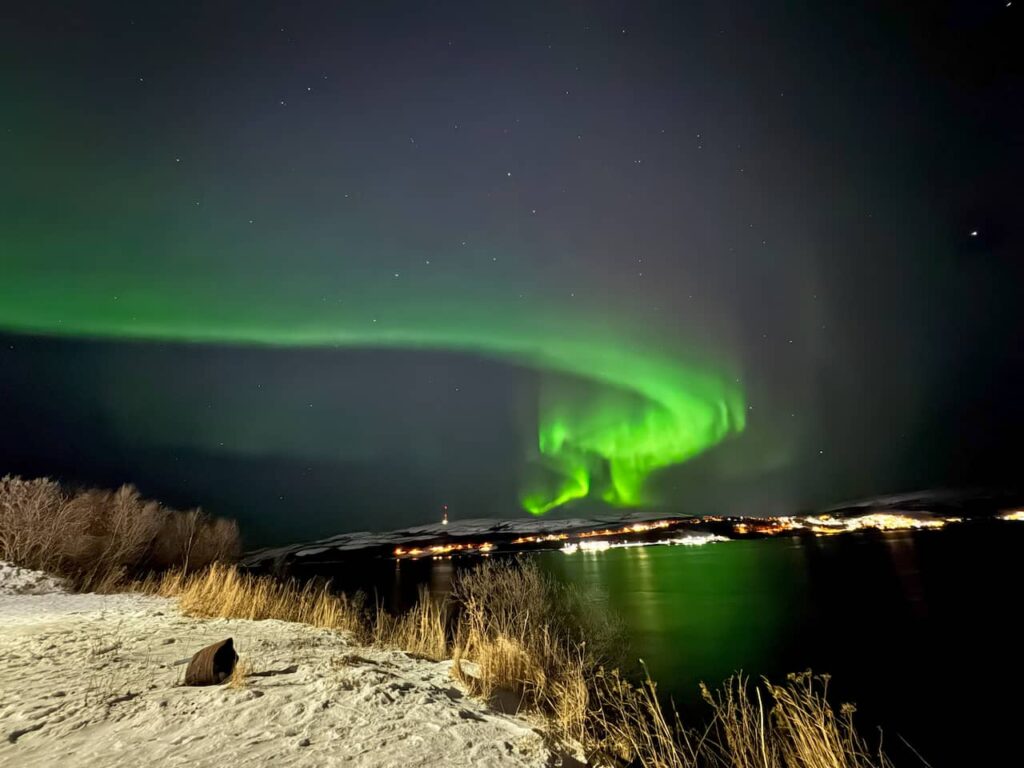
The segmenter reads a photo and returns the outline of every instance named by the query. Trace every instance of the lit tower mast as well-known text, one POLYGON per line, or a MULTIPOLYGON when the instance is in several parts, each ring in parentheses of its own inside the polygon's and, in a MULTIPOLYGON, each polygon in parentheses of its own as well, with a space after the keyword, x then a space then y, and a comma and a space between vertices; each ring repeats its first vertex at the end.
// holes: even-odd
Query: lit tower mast
POLYGON ((443 526, 447 526, 449 521, 448 520, 448 506, 446 503, 443 507, 443 514, 441 523, 443 526))

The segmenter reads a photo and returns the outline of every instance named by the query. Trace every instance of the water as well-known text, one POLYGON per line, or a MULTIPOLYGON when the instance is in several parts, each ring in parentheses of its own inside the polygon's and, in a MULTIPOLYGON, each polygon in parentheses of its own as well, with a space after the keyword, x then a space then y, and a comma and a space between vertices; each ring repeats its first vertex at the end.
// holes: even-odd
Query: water
POLYGON ((728 542, 693 549, 661 548, 618 550, 583 556, 549 553, 541 559, 546 569, 601 595, 626 620, 634 654, 642 655, 661 691, 670 693, 686 713, 699 712, 697 682, 718 683, 736 669, 781 680, 788 673, 809 668, 832 675, 833 700, 857 702, 858 722, 866 734, 881 726, 898 766, 920 765, 903 742, 911 744, 932 766, 997 765, 1016 752, 1015 729, 1020 719, 1019 687, 1024 678, 1017 661, 1019 608, 1024 572, 1020 566, 1024 529, 993 525, 975 529, 728 542))
MULTIPOLYGON (((687 717, 700 713, 698 682, 718 683, 736 669, 781 680, 788 673, 808 668, 832 674, 833 701, 856 701, 861 731, 874 735, 874 725, 883 726, 887 750, 899 758, 897 766, 920 765, 903 744, 909 741, 933 768, 1004 764, 1018 751, 1015 736, 1022 713, 1019 692, 1024 679, 1018 660, 1020 596, 1024 583, 1024 524, 992 522, 932 531, 735 541, 695 547, 655 547, 566 555, 556 551, 535 555, 541 566, 558 578, 581 586, 620 615, 627 625, 630 658, 642 657, 661 692, 672 697, 687 717)), ((451 561, 426 560, 361 569, 354 585, 372 590, 392 608, 410 603, 420 583, 444 592, 456 568, 451 561)))

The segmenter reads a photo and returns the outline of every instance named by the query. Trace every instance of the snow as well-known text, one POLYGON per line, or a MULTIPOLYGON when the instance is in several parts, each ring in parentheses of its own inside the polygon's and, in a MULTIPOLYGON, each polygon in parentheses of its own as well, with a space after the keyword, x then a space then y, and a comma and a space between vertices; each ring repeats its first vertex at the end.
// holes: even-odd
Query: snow
POLYGON ((139 595, 82 595, 56 591, 40 593, 50 577, 4 565, 0 571, 0 765, 42 766, 403 766, 544 766, 558 763, 537 731, 522 719, 495 712, 465 694, 451 677, 449 664, 419 660, 397 652, 355 646, 339 633, 279 621, 203 620, 182 616, 173 600, 139 595), (182 687, 187 660, 200 647, 231 636, 237 651, 252 672, 241 687, 182 687))
POLYGON ((43 572, 22 568, 6 562, 0 561, 0 595, 27 594, 45 594, 65 591, 63 580, 43 572))

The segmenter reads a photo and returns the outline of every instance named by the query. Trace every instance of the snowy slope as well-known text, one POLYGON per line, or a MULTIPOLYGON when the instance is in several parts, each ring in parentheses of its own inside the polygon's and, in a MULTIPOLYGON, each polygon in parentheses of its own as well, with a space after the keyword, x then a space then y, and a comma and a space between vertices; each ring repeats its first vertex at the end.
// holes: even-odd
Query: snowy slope
MULTIPOLYGON (((448 664, 415 660, 404 654, 353 646, 339 633, 276 621, 199 620, 182 616, 172 600, 137 595, 11 594, 15 587, 0 596, 0 765, 39 768, 55 766, 402 766, 541 766, 557 764, 538 734, 523 720, 496 713, 466 696, 450 676, 448 664), (186 658, 201 647, 229 636, 254 673, 243 687, 181 687, 186 658)), ((3 584, 25 583, 24 573, 15 579, 5 574, 3 584)))

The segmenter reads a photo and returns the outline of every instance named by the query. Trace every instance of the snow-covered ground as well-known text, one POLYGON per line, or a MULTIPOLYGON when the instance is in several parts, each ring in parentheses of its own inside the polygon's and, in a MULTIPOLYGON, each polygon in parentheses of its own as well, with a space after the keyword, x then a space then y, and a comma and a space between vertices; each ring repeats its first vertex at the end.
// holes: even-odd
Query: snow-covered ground
POLYGON ((42 572, 21 568, 0 560, 0 596, 5 595, 44 594, 64 591, 64 584, 61 579, 42 572))
POLYGON ((528 722, 492 711, 465 695, 449 674, 449 665, 413 659, 404 654, 355 646, 337 633, 279 621, 201 620, 182 616, 173 600, 135 595, 68 595, 49 577, 0 564, 0 766, 219 766, 546 766, 560 763, 528 722), (182 687, 186 660, 200 647, 233 636, 236 649, 251 671, 242 687, 182 687))

